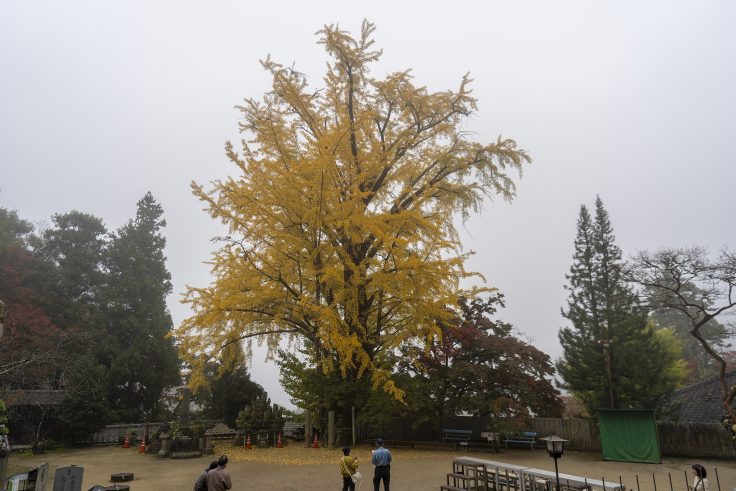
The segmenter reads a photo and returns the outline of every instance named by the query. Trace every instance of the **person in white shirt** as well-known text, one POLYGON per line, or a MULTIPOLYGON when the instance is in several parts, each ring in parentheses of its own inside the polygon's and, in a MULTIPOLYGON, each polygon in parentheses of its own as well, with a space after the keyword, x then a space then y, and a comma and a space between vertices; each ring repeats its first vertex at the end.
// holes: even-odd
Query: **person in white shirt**
POLYGON ((692 488, 689 488, 693 491, 709 491, 710 487, 708 479, 706 478, 707 474, 706 469, 700 464, 694 464, 692 467, 694 475, 692 488))

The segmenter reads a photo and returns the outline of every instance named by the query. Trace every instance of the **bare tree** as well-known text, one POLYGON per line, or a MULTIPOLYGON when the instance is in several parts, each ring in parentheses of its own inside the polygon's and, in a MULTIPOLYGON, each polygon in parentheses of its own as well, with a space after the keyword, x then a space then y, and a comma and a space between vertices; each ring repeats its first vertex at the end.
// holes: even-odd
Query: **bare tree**
POLYGON ((654 252, 642 251, 635 256, 629 270, 631 280, 643 287, 641 293, 644 304, 653 310, 662 309, 674 309, 682 313, 688 319, 691 328, 689 332, 720 367, 719 371, 723 405, 728 416, 723 423, 735 435, 733 402, 736 397, 736 385, 729 387, 726 378, 727 363, 721 355, 703 335, 701 328, 719 316, 731 314, 736 306, 736 255, 724 249, 716 259, 711 259, 706 248, 696 247, 673 249, 664 249, 654 252))

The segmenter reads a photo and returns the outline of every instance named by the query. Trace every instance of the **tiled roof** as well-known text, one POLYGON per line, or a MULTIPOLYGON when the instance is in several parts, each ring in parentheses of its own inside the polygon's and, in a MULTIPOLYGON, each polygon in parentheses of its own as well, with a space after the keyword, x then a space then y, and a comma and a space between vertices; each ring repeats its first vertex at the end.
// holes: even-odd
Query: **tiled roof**
MULTIPOLYGON (((682 422, 701 423, 719 423, 725 412, 722 401, 722 397, 719 376, 691 385, 676 392, 674 396, 675 411, 671 418, 682 422)), ((726 374, 726 381, 729 386, 736 384, 736 370, 726 374)))
POLYGON ((0 397, 8 407, 15 406, 34 405, 60 405, 69 392, 65 390, 15 390, 2 393, 0 393, 0 397))
POLYGON ((211 429, 206 430, 205 434, 207 435, 218 436, 233 435, 237 432, 234 429, 230 428, 224 423, 217 423, 211 429))

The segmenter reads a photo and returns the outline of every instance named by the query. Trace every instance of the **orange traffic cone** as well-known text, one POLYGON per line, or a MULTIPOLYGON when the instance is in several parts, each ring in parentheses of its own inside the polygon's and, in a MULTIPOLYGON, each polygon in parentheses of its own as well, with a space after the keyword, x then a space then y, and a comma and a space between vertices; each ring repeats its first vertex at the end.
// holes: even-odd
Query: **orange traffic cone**
POLYGON ((276 448, 283 448, 282 437, 280 432, 279 431, 277 439, 276 448))
POLYGON ((143 439, 141 439, 140 444, 138 449, 138 453, 145 453, 146 449, 145 448, 145 440, 143 439))
POLYGON ((314 449, 318 449, 319 448, 318 439, 317 435, 315 434, 314 438, 313 447, 314 449))
POLYGON ((126 435, 124 440, 123 447, 124 448, 130 448, 129 437, 130 436, 126 435))
POLYGON ((245 448, 248 449, 252 449, 251 440, 249 433, 247 436, 245 448))

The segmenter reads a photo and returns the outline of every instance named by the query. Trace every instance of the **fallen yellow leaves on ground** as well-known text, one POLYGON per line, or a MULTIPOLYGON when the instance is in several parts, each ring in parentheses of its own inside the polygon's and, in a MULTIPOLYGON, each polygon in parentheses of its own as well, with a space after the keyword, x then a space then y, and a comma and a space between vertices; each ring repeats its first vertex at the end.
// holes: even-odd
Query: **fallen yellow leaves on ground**
MULTIPOLYGON (((230 461, 239 462, 250 462, 271 463, 289 465, 306 465, 333 464, 337 465, 342 454, 341 447, 330 450, 326 448, 306 448, 302 445, 297 443, 289 445, 283 448, 257 448, 247 449, 242 446, 235 446, 231 444, 215 443, 215 455, 227 455, 230 461)), ((409 460, 424 459, 430 457, 445 457, 450 459, 458 454, 453 451, 403 449, 390 449, 394 460, 409 460)), ((366 446, 359 446, 353 449, 352 455, 357 457, 359 464, 363 467, 370 464, 370 460, 372 447, 366 446)))

